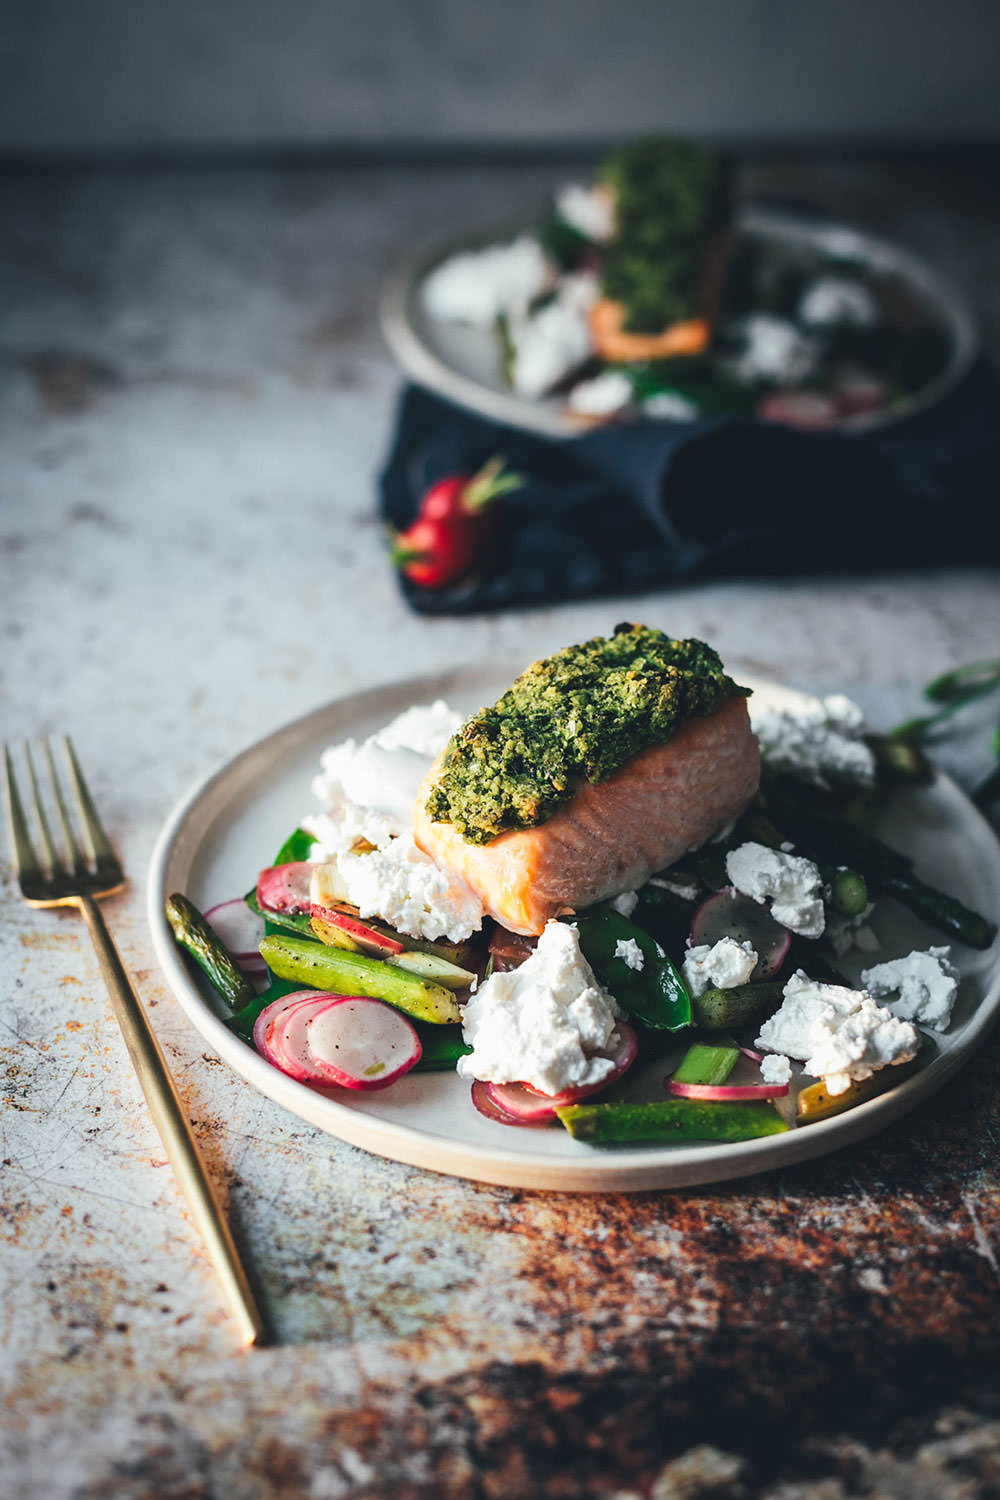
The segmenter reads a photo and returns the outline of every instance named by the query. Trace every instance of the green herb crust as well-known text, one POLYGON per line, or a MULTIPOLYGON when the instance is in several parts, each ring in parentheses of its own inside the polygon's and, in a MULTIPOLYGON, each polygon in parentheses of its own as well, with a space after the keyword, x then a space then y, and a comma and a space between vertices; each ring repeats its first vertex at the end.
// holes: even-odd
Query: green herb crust
POLYGON ((468 843, 486 844, 504 832, 540 825, 571 799, 581 781, 602 782, 639 751, 668 740, 688 719, 710 715, 732 697, 749 693, 726 675, 716 651, 698 639, 677 640, 639 624, 622 624, 610 638, 598 637, 530 665, 493 707, 483 708, 467 720, 450 742, 425 806, 432 821, 453 823, 468 843))
POLYGON ((705 313, 706 289, 716 243, 727 226, 732 214, 732 173, 724 157, 716 151, 669 139, 650 139, 628 146, 608 157, 600 178, 614 193, 616 233, 605 254, 601 275, 603 293, 626 308, 624 327, 627 332, 654 334, 673 324, 705 313))

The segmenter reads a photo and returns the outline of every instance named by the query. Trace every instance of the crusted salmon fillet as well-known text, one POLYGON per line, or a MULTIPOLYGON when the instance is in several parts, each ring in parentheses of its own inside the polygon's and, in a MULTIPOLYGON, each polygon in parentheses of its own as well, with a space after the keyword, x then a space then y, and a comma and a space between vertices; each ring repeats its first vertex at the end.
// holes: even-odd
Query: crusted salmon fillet
POLYGON ((470 844, 450 822, 432 822, 424 805, 441 761, 432 769, 418 796, 414 817, 415 842, 434 860, 464 880, 479 897, 490 915, 513 933, 540 934, 549 919, 640 885, 653 873, 667 867, 741 813, 757 791, 760 772, 759 749, 750 727, 745 697, 732 698, 710 715, 690 720, 667 741, 637 753, 602 783, 584 783, 567 804, 538 826, 504 833, 486 844, 470 844))

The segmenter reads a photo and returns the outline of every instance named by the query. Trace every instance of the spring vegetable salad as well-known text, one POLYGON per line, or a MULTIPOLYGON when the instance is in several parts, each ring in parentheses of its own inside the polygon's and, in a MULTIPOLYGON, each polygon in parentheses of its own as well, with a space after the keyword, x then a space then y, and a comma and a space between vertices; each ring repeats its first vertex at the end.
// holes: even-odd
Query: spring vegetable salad
POLYGON ((948 335, 903 281, 854 259, 847 243, 830 252, 782 240, 737 224, 734 172, 724 155, 688 142, 655 138, 627 144, 605 158, 592 182, 569 182, 557 192, 549 217, 511 241, 452 255, 435 266, 422 283, 423 310, 435 321, 480 329, 495 339, 503 379, 515 396, 531 402, 556 396, 569 416, 585 423, 644 418, 684 421, 728 412, 806 428, 828 428, 891 409, 936 378, 948 361, 948 335))
MULTIPOLYGON (((535 937, 512 933, 491 920, 474 891, 416 846, 412 811, 432 766, 476 742, 468 726, 492 722, 486 709, 466 720, 442 701, 413 707, 361 743, 349 740, 326 751, 312 787, 316 804, 248 893, 201 916, 182 895, 170 898, 167 911, 175 934, 231 1009, 230 1027, 282 1071, 315 1088, 387 1088, 411 1070, 451 1069, 471 1084, 468 1104, 498 1126, 561 1129, 596 1145, 627 1141, 740 1140, 786 1131, 866 1100, 917 1063, 949 1025, 960 982, 952 946, 988 947, 997 931, 990 922, 926 883, 909 859, 874 836, 872 822, 897 788, 927 781, 933 773, 921 754, 865 731, 860 712, 843 696, 749 705, 762 760, 760 791, 736 822, 637 889, 550 920, 535 937), (927 943, 906 953, 883 950, 870 919, 888 897, 904 904, 926 924, 927 943), (861 978, 852 984, 838 967, 848 953, 861 978), (648 1098, 651 1076, 661 1097, 648 1098)), ((677 681, 675 659, 697 661, 707 673, 709 699, 737 690, 709 648, 629 626, 667 686, 677 681)), ((505 697, 522 705, 549 688, 565 697, 563 675, 609 645, 597 640, 535 664, 505 697)), ((622 747, 593 777, 607 776, 634 751, 627 715, 617 721, 622 747)), ((480 839, 463 777, 456 783, 463 816, 480 839)), ((678 702, 665 689, 655 700, 662 715, 678 702)), ((559 733, 537 729, 548 755, 559 733)))

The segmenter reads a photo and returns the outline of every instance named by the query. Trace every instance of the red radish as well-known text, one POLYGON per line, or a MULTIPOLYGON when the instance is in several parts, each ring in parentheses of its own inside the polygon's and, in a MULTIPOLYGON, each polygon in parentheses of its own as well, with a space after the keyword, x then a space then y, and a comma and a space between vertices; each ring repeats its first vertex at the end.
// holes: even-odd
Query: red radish
POLYGON ((293 862, 261 870, 257 885, 257 899, 261 907, 267 910, 294 914, 310 912, 310 887, 313 865, 308 862, 293 862))
POLYGON ((716 1101, 770 1100, 786 1096, 789 1091, 789 1083, 771 1084, 764 1083, 739 1085, 722 1084, 718 1085, 677 1082, 669 1077, 665 1082, 666 1091, 672 1095, 683 1098, 716 1101))
POLYGON ((476 1080, 472 1083, 471 1096, 473 1104, 480 1114, 496 1123, 518 1126, 532 1123, 517 1118, 498 1106, 493 1100, 489 1092, 490 1085, 480 1080, 476 1080))
POLYGON ((337 1086, 366 1091, 385 1088, 411 1069, 421 1056, 421 1045, 415 1029, 400 1012, 378 1000, 305 990, 277 1000, 260 1014, 254 1028, 254 1043, 269 1062, 298 1081, 321 1087, 337 1086))
POLYGON ((740 1046, 739 1050, 742 1054, 755 1063, 760 1064, 763 1059, 763 1055, 745 1046, 740 1046))
POLYGON ((529 1084, 519 1085, 542 1098, 555 1108, 554 1100, 560 1106, 577 1102, 599 1090, 607 1087, 625 1073, 635 1059, 638 1045, 637 1035, 632 1026, 625 1022, 619 1022, 615 1025, 619 1040, 613 1047, 597 1051, 593 1056, 606 1057, 612 1061, 614 1067, 598 1083, 567 1088, 556 1095, 546 1095, 529 1084))
POLYGON ((259 945, 265 934, 264 920, 249 908, 243 898, 237 898, 216 905, 205 913, 205 919, 241 968, 250 973, 258 973, 267 968, 259 953, 259 945))
MULTIPOLYGON (((315 990, 307 989, 291 993, 273 1002, 262 1011, 255 1021, 253 1032, 253 1040, 258 1051, 276 1066, 284 1068, 277 1060, 272 1049, 272 1038, 274 1025, 282 1015, 305 1002, 313 1001, 318 997, 315 990)), ((330 999, 329 995, 324 995, 319 998, 330 999)))
POLYGON ((596 1083, 567 1088, 554 1095, 543 1093, 529 1085, 519 1083, 505 1084, 485 1083, 485 1092, 491 1103, 499 1110, 511 1116, 517 1124, 546 1124, 555 1119, 556 1108, 576 1103, 608 1087, 624 1073, 634 1060, 637 1049, 637 1038, 633 1028, 626 1023, 620 1021, 617 1026, 619 1040, 614 1048, 595 1055, 609 1057, 614 1062, 614 1068, 596 1083))
POLYGON ((312 992, 309 998, 301 998, 298 1004, 284 1010, 267 1031, 266 1038, 272 1060, 280 1069, 299 1081, 316 1085, 325 1085, 328 1081, 312 1056, 308 1041, 308 1024, 336 999, 332 994, 312 992))
POLYGON ((765 906, 730 888, 724 888, 708 896, 694 913, 690 933, 691 944, 712 946, 727 935, 738 942, 748 941, 759 957, 751 976, 751 983, 772 978, 779 972, 790 947, 792 934, 774 919, 765 906))
POLYGON ((488 541, 491 525, 489 508, 501 495, 519 487, 523 482, 521 476, 503 471, 503 458, 492 458, 475 476, 450 476, 434 485, 424 497, 419 514, 408 528, 395 537, 391 561, 413 582, 425 588, 441 588, 459 581, 471 570, 488 541))
POLYGON ((357 945, 373 955, 381 957, 400 954, 404 951, 404 943, 377 932, 359 920, 335 908, 329 908, 313 903, 309 908, 312 916, 322 922, 339 929, 351 938, 357 945))
POLYGON ((519 1083, 501 1084, 485 1082, 485 1095, 499 1112, 508 1116, 510 1121, 522 1126, 550 1124, 555 1118, 555 1105, 550 1101, 560 1096, 544 1096, 519 1083))
POLYGON ((372 1091, 386 1088, 411 1069, 420 1059, 423 1050, 416 1029, 400 1011, 382 1001, 365 997, 335 997, 329 1004, 306 1019, 305 1032, 306 1051, 315 1069, 327 1082, 356 1090, 372 1091))
POLYGON ((805 430, 825 430, 835 426, 840 413, 836 402, 831 396, 809 391, 778 391, 764 397, 757 404, 757 415, 759 419, 805 430))

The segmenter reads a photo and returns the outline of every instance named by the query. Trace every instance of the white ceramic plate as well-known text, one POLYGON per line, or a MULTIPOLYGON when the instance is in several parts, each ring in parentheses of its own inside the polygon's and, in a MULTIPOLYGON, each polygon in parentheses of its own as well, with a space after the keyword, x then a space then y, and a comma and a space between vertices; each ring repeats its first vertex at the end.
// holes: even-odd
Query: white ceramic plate
MULTIPOLYGON (((205 1040, 244 1078, 295 1114, 339 1138, 390 1159, 476 1180, 519 1187, 579 1191, 631 1190, 681 1186, 742 1177, 820 1155, 860 1139, 910 1111, 947 1080, 976 1049, 1000 1006, 1000 946, 982 954, 955 947, 963 978, 955 1017, 933 1060, 877 1098, 834 1118, 772 1137, 740 1143, 598 1148, 575 1142, 563 1129, 513 1129, 483 1119, 472 1106, 468 1083, 448 1073, 410 1074, 384 1093, 321 1095, 283 1075, 232 1034, 220 1019, 223 1010, 197 984, 173 941, 162 911, 166 895, 182 890, 202 909, 245 892, 312 804, 310 785, 321 751, 330 743, 371 733, 408 705, 441 696, 467 712, 499 695, 517 671, 461 670, 390 685, 339 700, 279 730, 238 755, 188 794, 169 818, 154 850, 148 887, 149 919, 157 954, 172 990, 205 1040)), ((952 782, 941 776, 932 788, 899 796, 882 830, 891 842, 911 853, 935 884, 989 915, 1000 911, 1000 847, 986 822, 952 782)), ((891 902, 875 920, 888 958, 941 940, 891 902)), ((661 1097, 662 1062, 634 1081, 639 1096, 661 1097)), ((760 696, 772 697, 789 691, 756 684, 760 696)))
MULTIPOLYGON (((468 327, 428 315, 421 290, 430 271, 453 254, 514 238, 524 224, 488 234, 467 235, 406 256, 387 276, 381 295, 380 314, 384 336, 404 371, 416 381, 461 406, 499 422, 554 437, 578 436, 585 428, 556 395, 532 400, 515 395, 504 380, 498 343, 493 331, 468 327)), ((885 427, 930 408, 956 387, 971 367, 979 346, 975 320, 963 296, 947 278, 910 250, 860 230, 799 214, 746 206, 738 219, 738 236, 772 247, 786 257, 789 252, 807 253, 830 265, 846 259, 864 266, 874 277, 896 280, 929 323, 937 324, 947 336, 948 354, 942 369, 926 385, 882 410, 843 417, 836 425, 840 430, 858 432, 885 427)))

